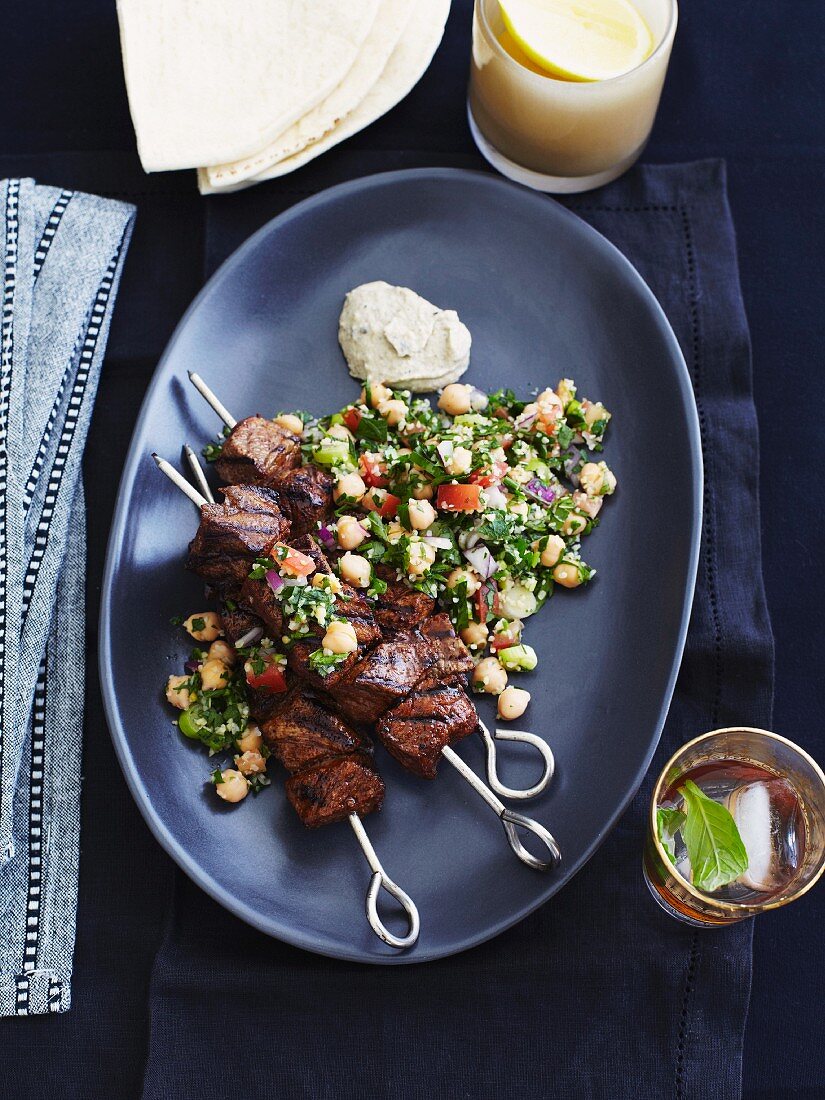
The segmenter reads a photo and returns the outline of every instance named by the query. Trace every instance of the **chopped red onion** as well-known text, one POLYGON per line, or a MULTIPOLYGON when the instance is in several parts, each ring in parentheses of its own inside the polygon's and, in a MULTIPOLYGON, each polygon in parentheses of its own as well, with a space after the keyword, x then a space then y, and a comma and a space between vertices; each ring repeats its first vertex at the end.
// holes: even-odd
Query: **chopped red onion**
POLYGON ((462 552, 467 560, 479 574, 484 581, 488 580, 498 570, 498 566, 489 550, 485 544, 480 543, 471 549, 466 549, 462 552))
POLYGON ((200 662, 193 660, 189 660, 184 665, 184 670, 189 673, 192 674, 199 671, 200 666, 200 662))
POLYGON ((422 536, 422 541, 437 549, 448 550, 452 548, 452 542, 449 538, 434 536, 422 536))
POLYGON ((579 449, 571 445, 569 456, 564 463, 564 470, 565 474, 574 486, 578 488, 579 482, 579 477, 576 469, 579 465, 580 455, 579 449))
POLYGON ((284 579, 280 576, 278 572, 274 570, 268 570, 265 574, 265 578, 272 591, 276 593, 285 583, 284 579))
POLYGON ((538 478, 534 477, 524 485, 524 491, 533 498, 546 505, 551 505, 556 498, 556 491, 552 488, 544 483, 538 478))
POLYGON ((318 531, 318 538, 329 548, 334 548, 336 544, 334 535, 330 529, 326 526, 321 526, 318 531))
POLYGON ((534 409, 533 411, 529 412, 524 411, 515 418, 514 427, 518 430, 530 429, 536 421, 538 410, 534 409))

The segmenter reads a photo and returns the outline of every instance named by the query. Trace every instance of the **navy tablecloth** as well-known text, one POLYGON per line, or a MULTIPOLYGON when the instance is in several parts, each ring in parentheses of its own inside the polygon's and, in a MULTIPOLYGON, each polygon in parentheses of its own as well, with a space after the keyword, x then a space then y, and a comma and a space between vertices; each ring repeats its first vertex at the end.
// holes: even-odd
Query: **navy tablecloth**
MULTIPOLYGON (((640 927, 621 912, 612 923, 592 901, 594 886, 626 877, 638 889, 639 822, 631 813, 590 866, 547 908, 497 941, 455 960, 405 971, 388 990, 375 970, 354 972, 268 942, 228 918, 174 871, 138 817, 118 773, 103 721, 94 665, 89 662, 81 895, 73 1010, 61 1018, 3 1021, 5 1080, 14 1095, 139 1096, 188 1096, 207 1088, 216 1095, 364 1095, 355 1082, 377 1095, 587 1095, 596 1079, 615 1094, 670 1095, 730 1095, 737 1065, 719 1080, 700 1080, 695 1042, 729 1035, 741 1013, 749 927, 710 941, 666 924, 641 895, 633 914, 668 940, 659 970, 666 1007, 653 1034, 633 992, 654 973, 632 967, 640 927), (623 938, 604 953, 604 981, 568 968, 564 941, 619 930, 623 938), (210 991, 194 998, 187 983, 208 972, 210 991), (674 982, 683 998, 674 1017, 669 994, 674 982), (510 997, 493 996, 505 971, 510 997)), ((808 4, 793 15, 769 2, 695 0, 683 13, 669 81, 647 160, 670 161, 725 155, 754 351, 754 384, 762 436, 761 489, 767 593, 778 644, 775 728, 825 756, 816 695, 816 655, 823 650, 822 600, 812 599, 823 540, 823 514, 807 487, 822 440, 823 375, 815 369, 821 325, 823 132, 813 107, 823 99, 822 12, 808 4), (802 424, 790 428, 787 407, 803 407, 802 424)), ((274 188, 203 202, 187 175, 144 177, 136 163, 121 76, 113 5, 102 0, 79 0, 69 11, 36 0, 4 14, 4 67, 12 94, 0 122, 0 176, 20 174, 134 200, 140 209, 87 453, 90 524, 90 639, 94 639, 97 588, 117 480, 139 400, 164 342, 208 271, 251 228, 306 192, 339 178, 413 164, 479 165, 463 120, 470 3, 457 1, 435 64, 408 101, 348 145, 274 188)), ((744 1092, 750 1096, 823 1091, 823 1034, 818 1002, 825 960, 822 936, 823 899, 815 892, 803 903, 755 923, 752 997, 745 1041, 744 1092)), ((584 210, 601 202, 595 195, 572 203, 601 230, 620 239, 656 290, 677 263, 702 325, 696 336, 691 317, 672 315, 711 418, 722 415, 713 390, 716 340, 741 337, 724 368, 748 369, 734 296, 729 326, 713 298, 731 293, 730 239, 708 241, 693 222, 693 284, 686 240, 671 223, 663 243, 655 212, 584 210), (728 264, 720 290, 718 272, 697 273, 725 257, 728 264)), ((673 716, 688 733, 726 719, 754 721, 769 705, 756 677, 751 638, 722 647, 726 660, 688 661, 673 716), (692 714, 686 698, 703 700, 692 714)), ((702 653, 749 618, 725 591, 700 603, 702 653)), ((706 592, 742 565, 727 558, 739 542, 707 541, 703 569, 706 592)), ((758 467, 753 456, 745 479, 752 490, 758 467)), ((650 204, 623 191, 622 206, 650 204)), ((710 501, 725 534, 728 513, 710 501)), ((643 174, 619 186, 643 188, 643 174)), ((722 443, 728 427, 713 419, 722 443)))

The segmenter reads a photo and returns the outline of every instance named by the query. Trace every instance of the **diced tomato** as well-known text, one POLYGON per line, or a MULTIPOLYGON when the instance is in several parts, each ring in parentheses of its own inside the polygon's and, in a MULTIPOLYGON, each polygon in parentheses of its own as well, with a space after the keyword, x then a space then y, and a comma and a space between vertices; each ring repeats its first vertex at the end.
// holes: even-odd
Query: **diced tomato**
POLYGON ((445 511, 460 512, 473 512, 478 510, 480 504, 481 488, 480 484, 444 484, 438 487, 437 498, 437 508, 445 511))
POLYGON ((520 640, 520 633, 517 631, 505 631, 494 635, 490 643, 492 649, 496 651, 518 645, 520 640))
POLYGON ((476 593, 476 619, 483 624, 499 615, 499 595, 497 585, 491 579, 484 582, 476 593))
POLYGON ((316 568, 314 561, 308 556, 282 543, 276 543, 272 549, 270 555, 277 564, 279 571, 298 577, 310 575, 316 568))
POLYGON ((400 499, 383 488, 370 489, 361 499, 360 505, 368 511, 375 512, 382 518, 394 518, 397 514, 400 499))
POLYGON ((359 471, 363 480, 368 487, 386 487, 387 483, 386 470, 386 465, 370 452, 362 454, 359 458, 359 471))
POLYGON ((470 477, 470 482, 484 487, 488 487, 499 484, 507 474, 509 467, 507 463, 501 460, 497 460, 493 462, 492 468, 486 471, 480 470, 473 473, 470 477))
POLYGON ((265 658, 266 666, 263 672, 255 673, 250 666, 251 662, 246 663, 246 679, 250 687, 271 694, 284 693, 288 688, 283 670, 273 657, 265 658))
POLYGON ((356 408, 353 407, 348 409, 342 414, 343 420, 347 428, 354 433, 358 427, 362 418, 362 413, 356 408))
POLYGON ((400 502, 400 498, 388 492, 382 506, 379 511, 379 515, 383 518, 393 518, 397 515, 400 502))
POLYGON ((509 435, 505 435, 505 436, 501 438, 500 445, 504 451, 508 451, 512 447, 514 440, 513 436, 509 435))

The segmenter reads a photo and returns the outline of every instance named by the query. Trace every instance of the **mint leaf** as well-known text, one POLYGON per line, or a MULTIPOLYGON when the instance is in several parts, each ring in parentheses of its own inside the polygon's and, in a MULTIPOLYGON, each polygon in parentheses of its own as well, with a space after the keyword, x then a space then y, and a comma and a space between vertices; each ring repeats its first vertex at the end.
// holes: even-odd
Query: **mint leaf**
POLYGON ((660 842, 671 862, 675 865, 675 845, 674 840, 676 832, 680 830, 686 821, 686 813, 673 808, 657 808, 657 831, 660 842))
POLYGON ((697 888, 710 892, 730 883, 740 876, 748 868, 748 855, 733 817, 727 809, 703 793, 692 781, 688 780, 679 790, 684 799, 687 817, 681 831, 685 842, 693 876, 693 883, 697 888))

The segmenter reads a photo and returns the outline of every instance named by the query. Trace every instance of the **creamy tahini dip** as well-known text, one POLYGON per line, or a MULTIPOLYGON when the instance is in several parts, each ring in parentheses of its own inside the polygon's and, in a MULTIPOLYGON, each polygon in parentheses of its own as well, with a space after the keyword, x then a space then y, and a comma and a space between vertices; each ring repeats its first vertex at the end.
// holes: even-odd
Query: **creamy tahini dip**
POLYGON ((357 379, 383 382, 394 387, 420 392, 439 389, 457 380, 468 368, 472 336, 454 310, 442 310, 408 288, 390 285, 382 280, 359 285, 346 295, 339 321, 339 341, 351 374, 357 379))

